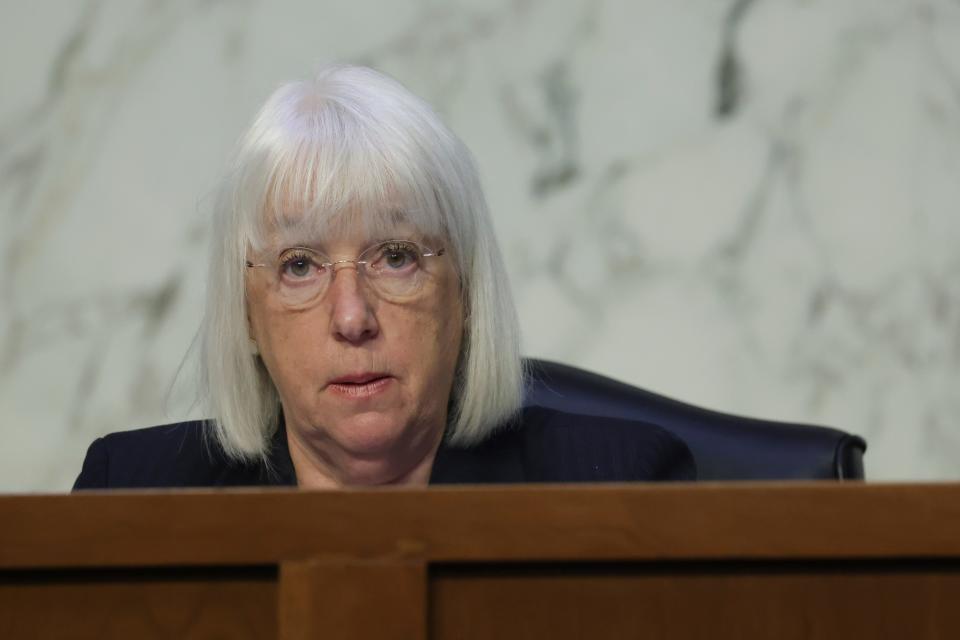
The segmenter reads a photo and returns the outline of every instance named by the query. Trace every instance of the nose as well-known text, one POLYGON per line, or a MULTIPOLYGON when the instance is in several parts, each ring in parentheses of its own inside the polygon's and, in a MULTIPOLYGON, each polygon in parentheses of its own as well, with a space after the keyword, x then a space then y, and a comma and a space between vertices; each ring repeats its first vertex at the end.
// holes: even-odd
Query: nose
POLYGON ((339 265, 333 272, 327 298, 331 305, 331 329, 335 339, 353 344, 360 344, 375 337, 380 332, 375 313, 361 281, 361 276, 357 264, 350 268, 345 265, 339 265))

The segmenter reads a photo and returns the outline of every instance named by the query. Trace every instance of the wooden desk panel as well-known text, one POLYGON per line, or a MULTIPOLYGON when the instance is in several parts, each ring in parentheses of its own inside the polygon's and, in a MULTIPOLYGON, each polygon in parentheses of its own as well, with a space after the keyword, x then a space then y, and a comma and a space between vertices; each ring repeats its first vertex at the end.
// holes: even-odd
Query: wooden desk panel
POLYGON ((960 485, 781 484, 433 488, 330 492, 279 490, 91 493, 81 496, 0 496, 0 638, 419 638, 498 638, 659 637, 682 638, 824 638, 901 637, 932 639, 960 637, 960 619, 953 603, 960 602, 960 485))
POLYGON ((711 640, 773 638, 784 640, 875 638, 943 639, 960 637, 960 567, 931 564, 879 568, 866 565, 838 566, 817 563, 796 565, 698 563, 664 567, 647 565, 510 567, 461 567, 437 570, 431 581, 431 639, 475 640, 496 638, 569 640, 587 638, 674 638, 711 640))
POLYGON ((0 572, 0 637, 9 640, 31 639, 148 640, 220 638, 248 640, 277 638, 277 573, 274 567, 262 568, 192 568, 188 570, 127 569, 23 572, 0 572))

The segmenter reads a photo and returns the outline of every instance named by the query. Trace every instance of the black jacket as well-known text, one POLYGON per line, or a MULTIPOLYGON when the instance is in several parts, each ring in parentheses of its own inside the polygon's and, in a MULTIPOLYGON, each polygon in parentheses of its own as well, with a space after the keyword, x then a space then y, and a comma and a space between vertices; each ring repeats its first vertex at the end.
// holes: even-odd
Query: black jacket
MULTIPOLYGON (((541 407, 526 407, 516 418, 478 445, 461 449, 443 444, 437 452, 430 479, 431 484, 476 483, 663 481, 696 479, 696 467, 691 453, 684 443, 660 427, 645 423, 564 413, 541 407)), ((89 448, 73 490, 107 488, 222 487, 264 485, 296 485, 296 479, 282 427, 272 439, 268 465, 260 462, 242 463, 228 459, 211 438, 206 438, 204 421, 194 421, 115 433, 96 439, 89 448)))

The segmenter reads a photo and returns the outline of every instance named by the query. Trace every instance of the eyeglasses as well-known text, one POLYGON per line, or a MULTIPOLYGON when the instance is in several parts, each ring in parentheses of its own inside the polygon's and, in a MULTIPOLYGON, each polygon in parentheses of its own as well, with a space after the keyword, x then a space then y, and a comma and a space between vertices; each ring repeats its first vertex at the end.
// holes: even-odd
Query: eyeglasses
POLYGON ((247 268, 269 268, 271 283, 279 298, 286 306, 300 307, 316 301, 326 292, 335 275, 338 265, 353 263, 359 274, 379 296, 393 300, 411 298, 419 293, 429 276, 426 258, 444 256, 445 249, 432 250, 413 241, 399 240, 389 240, 372 245, 366 249, 354 260, 341 260, 333 261, 323 254, 307 247, 299 246, 283 249, 274 261, 261 263, 246 262, 247 268))

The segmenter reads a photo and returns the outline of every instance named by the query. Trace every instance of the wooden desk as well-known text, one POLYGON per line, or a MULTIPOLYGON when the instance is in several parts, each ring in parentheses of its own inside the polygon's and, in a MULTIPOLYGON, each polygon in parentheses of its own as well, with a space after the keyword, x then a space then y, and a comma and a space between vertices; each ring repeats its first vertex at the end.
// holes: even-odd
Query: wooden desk
POLYGON ((509 638, 960 638, 960 485, 823 484, 735 484, 476 487, 455 489, 302 492, 285 490, 91 493, 71 496, 0 496, 0 638, 509 638))

